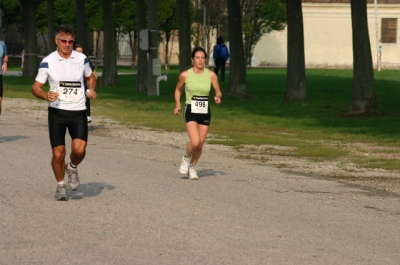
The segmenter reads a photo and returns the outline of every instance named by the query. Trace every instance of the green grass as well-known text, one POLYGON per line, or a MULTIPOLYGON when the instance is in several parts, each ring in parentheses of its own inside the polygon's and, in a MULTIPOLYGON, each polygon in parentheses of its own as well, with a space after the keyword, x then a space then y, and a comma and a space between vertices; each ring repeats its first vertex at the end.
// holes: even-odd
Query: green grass
MULTIPOLYGON (((212 103, 212 124, 209 131, 213 136, 208 143, 231 145, 240 150, 249 145, 272 145, 292 148, 286 151, 266 150, 265 154, 272 153, 309 159, 313 161, 344 160, 369 168, 382 168, 390 170, 400 170, 400 161, 392 158, 382 158, 364 157, 348 147, 358 142, 378 147, 390 149, 394 153, 400 153, 400 109, 397 102, 400 97, 399 81, 400 76, 396 70, 386 70, 375 72, 376 86, 375 90, 378 101, 379 114, 374 117, 356 119, 347 117, 352 91, 352 70, 334 70, 308 69, 306 74, 308 101, 299 103, 285 103, 283 99, 286 88, 286 69, 249 69, 247 75, 249 98, 223 97, 223 102, 219 107, 212 103)), ((112 87, 98 87, 98 99, 92 101, 94 116, 100 115, 112 118, 130 127, 145 126, 168 131, 185 131, 181 116, 173 116, 174 100, 174 91, 178 73, 178 69, 174 68, 168 71, 168 82, 160 81, 160 96, 152 97, 135 91, 136 75, 119 75, 119 85, 112 87)), ((34 79, 29 78, 4 76, 4 97, 33 98, 29 89, 34 79)), ((227 89, 227 81, 220 84, 224 94, 227 89)), ((120 71, 126 73, 134 72, 128 67, 120 71)), ((250 153, 245 157, 253 157, 250 153)))

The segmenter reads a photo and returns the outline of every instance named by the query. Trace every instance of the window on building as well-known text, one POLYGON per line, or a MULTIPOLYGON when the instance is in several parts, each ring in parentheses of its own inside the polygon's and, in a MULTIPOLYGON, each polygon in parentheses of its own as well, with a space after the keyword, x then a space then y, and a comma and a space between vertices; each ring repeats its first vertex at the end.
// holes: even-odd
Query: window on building
POLYGON ((382 43, 396 43, 397 41, 397 18, 382 18, 381 29, 381 39, 382 43))

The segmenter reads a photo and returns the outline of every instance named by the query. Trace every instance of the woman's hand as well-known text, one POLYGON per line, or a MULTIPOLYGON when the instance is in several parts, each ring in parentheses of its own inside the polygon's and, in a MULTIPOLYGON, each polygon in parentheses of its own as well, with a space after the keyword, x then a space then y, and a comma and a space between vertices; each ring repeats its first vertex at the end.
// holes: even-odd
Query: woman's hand
POLYGON ((220 104, 221 102, 221 98, 216 96, 215 95, 214 100, 216 104, 220 104))
POLYGON ((174 109, 174 113, 175 115, 179 115, 180 113, 181 107, 175 107, 174 109))

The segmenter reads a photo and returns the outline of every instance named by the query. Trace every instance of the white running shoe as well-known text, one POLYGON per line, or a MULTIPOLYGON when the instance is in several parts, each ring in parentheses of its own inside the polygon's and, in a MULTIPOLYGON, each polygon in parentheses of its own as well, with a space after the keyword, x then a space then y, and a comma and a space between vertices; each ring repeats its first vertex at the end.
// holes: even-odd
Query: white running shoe
POLYGON ((55 198, 59 201, 68 201, 69 197, 68 199, 67 186, 68 185, 64 184, 62 185, 57 185, 55 196, 55 198))
POLYGON ((80 184, 79 178, 78 175, 77 168, 75 168, 75 169, 70 166, 70 163, 68 163, 66 171, 68 176, 68 185, 71 190, 76 190, 79 188, 80 184))
POLYGON ((192 180, 197 180, 198 178, 197 172, 194 166, 190 166, 188 171, 189 179, 192 180))
POLYGON ((188 157, 184 156, 183 155, 182 160, 179 170, 180 173, 185 175, 188 174, 189 165, 190 163, 191 157, 188 157))

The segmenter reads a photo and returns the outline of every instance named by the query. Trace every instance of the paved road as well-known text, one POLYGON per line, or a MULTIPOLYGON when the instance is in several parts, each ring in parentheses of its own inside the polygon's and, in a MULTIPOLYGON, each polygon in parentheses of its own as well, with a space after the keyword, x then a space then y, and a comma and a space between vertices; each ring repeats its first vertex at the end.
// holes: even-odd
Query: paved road
POLYGON ((386 264, 400 264, 400 198, 393 194, 377 195, 363 189, 325 180, 283 172, 276 169, 229 157, 224 152, 208 146, 198 168, 200 180, 194 181, 183 178, 177 171, 182 150, 174 147, 124 139, 102 136, 102 126, 92 126, 86 160, 79 167, 81 186, 78 191, 70 192, 72 198, 67 202, 54 201, 55 181, 50 166, 50 150, 45 116, 33 118, 22 113, 17 114, 6 110, 0 118, 0 264, 220 264, 308 264, 386 264))

